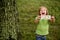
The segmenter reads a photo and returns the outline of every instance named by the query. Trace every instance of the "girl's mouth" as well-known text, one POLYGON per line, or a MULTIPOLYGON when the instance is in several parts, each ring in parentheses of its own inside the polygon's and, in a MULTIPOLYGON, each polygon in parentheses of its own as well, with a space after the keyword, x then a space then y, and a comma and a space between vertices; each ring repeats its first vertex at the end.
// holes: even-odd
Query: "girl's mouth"
POLYGON ((44 14, 46 13, 41 13, 44 14))

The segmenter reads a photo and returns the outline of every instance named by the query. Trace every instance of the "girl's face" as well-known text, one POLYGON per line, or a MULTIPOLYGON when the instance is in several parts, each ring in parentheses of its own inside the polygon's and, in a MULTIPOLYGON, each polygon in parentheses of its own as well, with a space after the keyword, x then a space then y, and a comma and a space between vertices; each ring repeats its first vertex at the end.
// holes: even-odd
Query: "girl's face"
POLYGON ((44 7, 41 7, 40 12, 41 15, 46 15, 47 11, 48 10, 44 7))

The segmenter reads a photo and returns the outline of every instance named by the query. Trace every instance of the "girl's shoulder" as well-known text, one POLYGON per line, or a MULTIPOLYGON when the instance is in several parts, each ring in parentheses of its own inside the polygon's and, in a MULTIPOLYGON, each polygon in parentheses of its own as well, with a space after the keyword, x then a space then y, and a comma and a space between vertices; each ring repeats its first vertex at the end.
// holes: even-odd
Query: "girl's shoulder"
POLYGON ((40 15, 37 15, 35 18, 35 19, 40 18, 40 15))
POLYGON ((47 17, 51 17, 51 15, 46 15, 47 17))
POLYGON ((52 16, 50 15, 45 15, 48 16, 52 16))

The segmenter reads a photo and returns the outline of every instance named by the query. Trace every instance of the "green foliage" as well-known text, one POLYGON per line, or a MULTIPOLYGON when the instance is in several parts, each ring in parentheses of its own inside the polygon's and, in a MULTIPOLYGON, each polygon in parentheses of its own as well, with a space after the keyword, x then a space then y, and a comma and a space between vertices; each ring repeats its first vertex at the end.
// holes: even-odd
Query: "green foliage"
POLYGON ((35 16, 37 16, 38 12, 40 6, 46 6, 48 8, 49 14, 54 15, 56 19, 56 22, 52 24, 51 22, 50 25, 50 33, 47 37, 48 40, 59 40, 60 38, 59 39, 60 35, 59 32, 60 34, 59 30, 60 26, 59 28, 60 23, 59 20, 60 22, 59 16, 60 18, 60 10, 59 12, 60 8, 60 7, 59 3, 60 4, 59 0, 55 1, 57 0, 16 0, 16 6, 18 7, 18 11, 20 14, 19 13, 20 18, 19 16, 20 23, 20 27, 19 27, 22 37, 21 36, 22 40, 35 40, 35 31, 37 24, 34 23, 35 16))
POLYGON ((59 26, 60 26, 60 22, 59 23, 60 20, 59 17, 60 17, 60 11, 59 10, 60 10, 60 5, 59 4, 60 4, 60 1, 59 0, 2 0, 2 1, 0 1, 0 2, 2 2, 0 3, 1 4, 1 6, 0 6, 0 23, 1 25, 0 25, 0 40, 6 40, 6 39, 9 39, 9 36, 11 36, 11 38, 15 39, 15 40, 37 40, 35 39, 35 30, 36 30, 36 26, 38 25, 34 23, 34 20, 35 18, 38 15, 38 11, 40 6, 46 6, 48 8, 49 14, 54 15, 55 16, 56 22, 55 23, 50 23, 49 33, 50 32, 49 35, 47 36, 47 40, 60 40, 60 32, 59 31, 60 31, 60 29, 59 29, 60 27, 59 26), (18 12, 17 12, 16 6, 18 8, 18 12), (3 3, 1 4, 1 3, 3 3), (16 3, 16 4, 15 3, 16 3), (3 4, 3 5, 2 5, 3 4))

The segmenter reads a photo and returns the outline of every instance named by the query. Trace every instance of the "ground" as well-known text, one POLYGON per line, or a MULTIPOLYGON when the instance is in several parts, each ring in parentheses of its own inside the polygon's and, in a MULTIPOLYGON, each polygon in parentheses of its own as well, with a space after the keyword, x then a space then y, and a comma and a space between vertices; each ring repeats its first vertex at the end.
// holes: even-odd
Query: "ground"
POLYGON ((16 4, 18 9, 19 14, 19 18, 20 22, 19 20, 20 24, 19 29, 21 33, 22 37, 21 36, 22 40, 35 40, 35 31, 37 24, 34 23, 34 20, 38 13, 39 7, 42 6, 46 6, 48 9, 49 14, 54 15, 56 20, 55 23, 51 24, 53 23, 50 23, 50 29, 49 27, 50 32, 49 30, 50 34, 47 36, 47 40, 59 40, 60 38, 59 39, 60 35, 59 37, 60 33, 59 31, 60 29, 59 30, 60 26, 59 28, 60 24, 59 20, 60 22, 59 16, 60 18, 60 4, 59 6, 60 2, 59 0, 16 0, 16 4))

